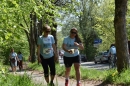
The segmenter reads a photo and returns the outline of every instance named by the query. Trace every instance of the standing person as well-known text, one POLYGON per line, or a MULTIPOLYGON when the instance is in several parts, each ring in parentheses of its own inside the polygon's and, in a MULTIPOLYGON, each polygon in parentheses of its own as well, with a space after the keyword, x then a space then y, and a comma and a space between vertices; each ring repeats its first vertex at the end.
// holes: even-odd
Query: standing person
POLYGON ((23 56, 21 52, 19 50, 18 54, 19 62, 19 70, 21 71, 23 68, 23 56))
POLYGON ((10 53, 9 56, 10 63, 12 70, 13 73, 14 71, 14 75, 16 73, 17 61, 19 61, 18 56, 17 58, 17 53, 13 51, 15 50, 12 48, 10 53))
POLYGON ((53 86, 54 86, 54 85, 53 81, 56 73, 55 65, 55 61, 56 61, 58 57, 56 49, 54 37, 48 33, 52 32, 51 31, 50 25, 49 27, 46 23, 46 25, 44 25, 42 29, 43 29, 43 35, 41 36, 39 36, 37 44, 38 44, 38 61, 41 62, 44 72, 44 76, 46 81, 48 85, 53 86), (49 83, 49 70, 50 69, 51 80, 49 83))
POLYGON ((84 48, 84 47, 78 35, 78 32, 76 28, 72 28, 70 31, 70 35, 68 37, 64 38, 63 42, 62 47, 65 52, 64 53, 64 57, 63 57, 66 70, 65 68, 65 86, 68 86, 69 80, 69 76, 72 64, 74 64, 74 66, 76 74, 77 86, 81 86, 80 77, 81 76, 80 73, 80 59, 79 50, 77 49, 79 49, 83 50, 84 48))

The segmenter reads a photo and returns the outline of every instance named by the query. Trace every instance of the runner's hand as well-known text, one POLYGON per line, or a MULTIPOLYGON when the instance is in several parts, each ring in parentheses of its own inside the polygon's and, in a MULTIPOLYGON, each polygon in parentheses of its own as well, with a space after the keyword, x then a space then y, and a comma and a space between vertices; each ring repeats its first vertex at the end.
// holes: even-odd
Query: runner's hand
POLYGON ((73 53, 71 49, 67 51, 70 53, 71 54, 73 54, 73 53))
POLYGON ((74 41, 74 45, 79 46, 79 43, 75 42, 74 41))

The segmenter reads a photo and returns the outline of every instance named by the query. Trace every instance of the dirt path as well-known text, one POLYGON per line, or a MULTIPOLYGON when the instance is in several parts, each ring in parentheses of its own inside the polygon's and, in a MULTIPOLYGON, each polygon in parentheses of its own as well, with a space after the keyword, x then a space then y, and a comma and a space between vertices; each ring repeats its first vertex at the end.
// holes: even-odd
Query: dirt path
MULTIPOLYGON (((43 84, 41 85, 46 86, 46 84, 43 73, 39 71, 28 71, 24 72, 26 71, 20 71, 22 72, 17 72, 17 74, 22 75, 25 73, 31 77, 34 82, 38 84, 43 84)), ((54 80, 54 82, 55 86, 64 86, 64 77, 58 76, 56 76, 54 80)), ((98 85, 102 83, 100 82, 98 82, 94 81, 96 82, 92 81, 85 81, 81 80, 82 86, 100 86, 98 85)), ((70 79, 69 84, 69 86, 76 86, 76 80, 74 79, 70 79)))
MULTIPOLYGON (((35 83, 40 84, 43 86, 47 86, 45 81, 44 76, 42 72, 43 71, 34 71, 26 70, 27 65, 24 65, 24 70, 23 71, 17 71, 17 74, 22 75, 26 73, 26 74, 30 76, 35 83)), ((111 86, 113 85, 109 85, 107 84, 108 85, 102 84, 102 81, 95 81, 81 80, 82 86, 111 86)), ((64 77, 58 76, 56 76, 54 80, 54 82, 55 86, 64 86, 64 81, 65 81, 64 77)), ((76 86, 76 80, 74 79, 70 79, 69 82, 69 86, 76 86)), ((18 68, 16 69, 18 70, 18 68)))

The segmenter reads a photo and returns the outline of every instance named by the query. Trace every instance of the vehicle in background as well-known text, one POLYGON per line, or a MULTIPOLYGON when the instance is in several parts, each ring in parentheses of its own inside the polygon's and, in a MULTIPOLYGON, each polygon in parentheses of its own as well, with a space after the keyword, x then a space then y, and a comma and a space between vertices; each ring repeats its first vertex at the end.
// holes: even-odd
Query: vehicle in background
POLYGON ((99 52, 98 55, 95 56, 94 59, 95 64, 97 64, 97 62, 103 63, 104 62, 108 62, 108 58, 109 56, 107 51, 103 51, 105 52, 99 52))
POLYGON ((87 57, 84 55, 80 55, 81 61, 83 62, 87 62, 87 57))

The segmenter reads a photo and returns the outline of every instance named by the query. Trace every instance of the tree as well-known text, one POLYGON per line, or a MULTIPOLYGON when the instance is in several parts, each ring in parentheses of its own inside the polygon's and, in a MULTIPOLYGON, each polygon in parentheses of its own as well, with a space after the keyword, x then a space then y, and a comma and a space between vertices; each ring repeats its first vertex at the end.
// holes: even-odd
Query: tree
POLYGON ((127 4, 127 0, 115 0, 115 16, 114 20, 115 34, 116 45, 117 53, 117 69, 120 74, 123 70, 123 69, 127 69, 129 66, 129 62, 128 47, 127 33, 126 28, 126 18, 127 4))
POLYGON ((98 50, 101 51, 108 50, 111 44, 114 43, 115 43, 115 31, 113 23, 114 17, 114 1, 112 0, 101 0, 103 1, 99 3, 101 4, 96 7, 99 8, 95 11, 97 12, 95 18, 96 23, 94 27, 94 31, 95 29, 99 37, 103 40, 101 44, 100 45, 98 50))
MULTIPOLYGON (((31 56, 34 58, 35 58, 36 46, 37 38, 40 34, 41 36, 41 27, 43 23, 47 23, 52 26, 53 32, 52 30, 52 34, 55 36, 54 38, 56 39, 56 26, 57 26, 54 20, 57 15, 56 16, 57 9, 55 5, 53 4, 54 0, 49 1, 47 0, 46 1, 44 0, 39 1, 33 0, 12 0, 14 1, 8 0, 1 0, 0 3, 1 3, 0 6, 1 11, 0 14, 1 15, 0 18, 1 18, 0 23, 0 40, 1 38, 0 45, 2 45, 0 48, 2 48, 4 47, 4 52, 3 49, 2 49, 0 53, 3 52, 8 53, 9 52, 5 52, 5 49, 7 49, 14 46, 18 48, 19 49, 16 45, 18 45, 22 44, 22 42, 17 42, 18 40, 22 39, 23 35, 26 35, 27 39, 27 40, 25 38, 23 43, 25 43, 27 41, 28 41, 28 44, 23 44, 29 46, 29 48, 27 47, 30 51, 31 56), (22 33, 26 32, 25 33, 25 34, 22 33), (16 38, 17 40, 15 40, 16 38)), ((32 59, 32 62, 34 62, 34 59, 32 59)), ((21 46, 18 47, 22 47, 23 46, 21 46)))
MULTIPOLYGON (((26 27, 28 28, 23 28, 25 32, 28 39, 30 54, 31 58, 31 62, 35 62, 36 58, 36 53, 37 39, 39 35, 42 35, 42 25, 44 24, 48 24, 50 25, 52 29, 52 33, 51 34, 53 35, 56 42, 55 44, 57 45, 56 31, 57 25, 55 21, 55 17, 57 16, 56 13, 57 12, 53 10, 56 10, 56 6, 54 4, 53 6, 53 1, 46 1, 42 0, 40 1, 36 1, 34 0, 33 3, 33 5, 36 5, 33 7, 29 7, 31 8, 27 11, 29 12, 28 15, 30 14, 30 16, 28 16, 24 15, 24 11, 22 15, 23 17, 24 22, 20 24, 22 27, 26 27), (26 18, 26 17, 30 19, 28 21, 26 18)), ((22 7, 21 3, 20 5, 19 3, 20 7, 22 7)), ((24 3, 25 6, 25 2, 21 2, 24 3)), ((26 4, 28 4, 27 2, 26 4)))

